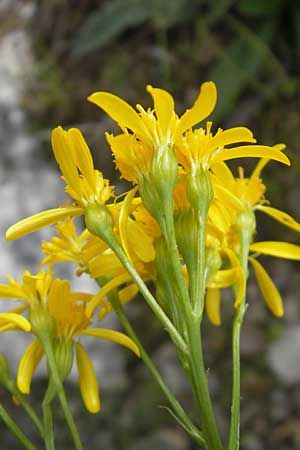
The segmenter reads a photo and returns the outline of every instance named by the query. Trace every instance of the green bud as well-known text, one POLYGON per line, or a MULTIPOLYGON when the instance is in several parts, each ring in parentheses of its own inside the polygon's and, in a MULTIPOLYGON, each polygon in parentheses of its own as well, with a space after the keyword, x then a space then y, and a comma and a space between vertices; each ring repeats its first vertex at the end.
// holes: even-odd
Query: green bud
POLYGON ((219 270, 222 264, 222 259, 220 255, 220 253, 217 248, 213 247, 208 247, 206 250, 205 272, 206 283, 207 282, 210 276, 219 270))
POLYGON ((15 384, 11 374, 9 366, 6 358, 3 353, 0 352, 0 385, 4 386, 9 392, 12 392, 15 384))
POLYGON ((86 207, 85 212, 85 223, 88 230, 93 234, 99 237, 106 242, 110 239, 113 234, 114 221, 111 213, 105 205, 101 205, 97 203, 91 203, 86 207))
POLYGON ((174 287, 172 284, 172 269, 170 259, 168 256, 165 240, 162 237, 155 242, 155 250, 156 256, 155 260, 156 276, 156 297, 159 303, 168 314, 170 314, 171 307, 170 302, 173 302, 174 287))
POLYGON ((256 227, 256 223, 255 216, 252 210, 249 209, 240 213, 237 217, 235 225, 237 231, 240 236, 241 239, 247 239, 248 242, 251 242, 253 234, 255 233, 256 227))
POLYGON ((54 329, 54 320, 50 315, 48 309, 46 305, 40 302, 36 302, 30 309, 29 315, 30 321, 32 327, 32 331, 36 336, 42 340, 44 339, 48 339, 53 337, 54 329))
POLYGON ((151 166, 151 177, 154 184, 156 188, 161 194, 162 198, 168 198, 173 195, 173 194, 177 180, 178 172, 178 164, 174 149, 174 148, 169 146, 169 145, 158 151, 154 152, 152 159, 151 166))
POLYGON ((180 210, 175 216, 175 227, 176 239, 180 254, 181 254, 189 270, 195 265, 195 252, 193 251, 196 247, 197 239, 197 226, 194 215, 194 211, 190 209, 186 210, 180 210))
POLYGON ((255 215, 254 215, 252 210, 249 209, 249 210, 241 212, 237 217, 236 220, 235 225, 239 233, 246 231, 247 232, 252 236, 255 232, 256 226, 255 215))
POLYGON ((66 379, 69 374, 72 368, 73 362, 73 344, 72 340, 56 339, 54 342, 54 353, 58 371, 62 382, 66 379))
POLYGON ((178 164, 175 153, 174 148, 166 145, 164 148, 154 151, 151 163, 151 168, 149 174, 140 178, 138 182, 140 195, 146 208, 160 224, 162 219, 164 206, 173 204, 173 195, 177 180, 178 172, 178 164))
POLYGON ((213 189, 211 179, 208 171, 204 169, 201 165, 195 173, 190 173, 187 177, 187 191, 189 200, 196 213, 202 217, 206 217, 210 204, 213 198, 213 189))

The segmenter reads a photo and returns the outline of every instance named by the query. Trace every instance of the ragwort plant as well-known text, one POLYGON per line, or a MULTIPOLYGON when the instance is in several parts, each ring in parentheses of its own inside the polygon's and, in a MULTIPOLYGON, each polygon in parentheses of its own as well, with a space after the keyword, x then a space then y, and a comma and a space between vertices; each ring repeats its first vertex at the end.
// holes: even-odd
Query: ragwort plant
MULTIPOLYGON (((256 241, 256 212, 262 212, 295 231, 300 232, 300 224, 286 213, 271 206, 265 196, 266 188, 261 178, 262 170, 272 160, 290 166, 282 144, 271 146, 257 144, 249 128, 237 127, 213 132, 213 124, 209 121, 201 128, 194 127, 208 118, 215 106, 217 97, 216 85, 212 82, 204 82, 193 106, 180 117, 175 113, 173 97, 166 91, 148 85, 147 89, 153 99, 154 107, 146 110, 139 104, 135 109, 119 97, 107 92, 96 92, 87 99, 100 107, 120 126, 120 134, 105 134, 121 176, 132 184, 132 188, 120 195, 114 194, 114 188, 94 166, 90 151, 81 132, 74 128, 65 130, 59 126, 52 131, 52 148, 71 202, 21 220, 7 230, 6 239, 13 240, 55 223, 56 235, 48 242, 41 242, 44 258, 36 275, 25 271, 21 282, 8 275, 8 283, 0 284, 0 297, 22 303, 10 311, 0 314, 0 332, 15 330, 32 334, 33 339, 21 358, 15 381, 11 375, 5 357, 1 357, 1 383, 26 409, 44 440, 46 450, 55 450, 55 438, 53 427, 52 400, 58 396, 77 450, 83 447, 66 398, 63 384, 73 365, 75 355, 79 376, 79 386, 84 404, 91 414, 100 411, 99 389, 92 362, 80 341, 82 334, 112 341, 129 349, 142 359, 167 398, 170 412, 201 448, 208 450, 221 450, 226 447, 220 436, 208 386, 208 377, 204 362, 201 335, 201 325, 205 313, 214 325, 221 325, 222 288, 231 288, 234 317, 232 328, 232 402, 228 407, 231 417, 226 446, 230 450, 239 449, 240 391, 240 333, 247 307, 246 292, 249 262, 252 267, 267 306, 276 317, 283 316, 283 303, 278 290, 259 260, 260 254, 300 261, 300 246, 288 242, 256 241), (139 291, 175 345, 179 361, 191 386, 197 414, 194 418, 182 407, 160 374, 132 327, 123 306, 135 298, 139 291), (53 266, 66 261, 76 265, 78 276, 87 273, 99 286, 97 294, 72 291, 69 281, 55 278, 53 266), (42 421, 26 399, 36 367, 44 356, 47 361, 48 385, 42 405, 42 421), (225 162, 237 158, 258 158, 258 164, 247 178, 241 166, 236 177, 225 162), (101 320, 114 311, 127 334, 101 327, 101 320), (74 221, 83 215, 86 228, 79 234, 74 221), (149 290, 148 281, 154 286, 154 294, 149 290)), ((34 446, 1 406, 1 416, 25 448, 33 450, 34 446)))

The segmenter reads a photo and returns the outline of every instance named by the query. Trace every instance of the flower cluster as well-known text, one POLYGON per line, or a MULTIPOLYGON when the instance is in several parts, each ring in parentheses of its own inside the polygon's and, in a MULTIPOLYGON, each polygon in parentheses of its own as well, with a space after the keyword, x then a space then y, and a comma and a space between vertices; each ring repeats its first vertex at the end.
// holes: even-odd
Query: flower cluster
POLYGON ((150 86, 146 87, 153 99, 154 107, 145 110, 140 104, 135 109, 119 97, 106 92, 95 92, 88 99, 104 110, 120 127, 120 135, 105 134, 121 176, 132 183, 132 189, 120 196, 116 196, 113 187, 94 166, 90 151, 80 131, 73 128, 67 131, 58 126, 52 133, 53 151, 72 203, 36 214, 13 225, 7 230, 6 236, 10 241, 49 225, 55 224, 56 235, 49 242, 42 242, 42 250, 45 256, 41 263, 43 268, 35 275, 25 272, 21 284, 9 276, 9 284, 0 284, 0 297, 20 300, 24 303, 10 312, 0 314, 0 332, 16 329, 33 333, 35 337, 22 356, 16 381, 21 392, 29 393, 32 375, 44 352, 40 335, 48 330, 63 379, 68 375, 73 363, 73 348, 75 348, 82 396, 89 411, 94 412, 99 409, 98 387, 91 361, 77 338, 82 335, 111 340, 129 348, 139 356, 139 349, 129 337, 117 331, 89 327, 92 320, 99 321, 113 310, 115 297, 121 306, 136 297, 139 289, 175 341, 181 343, 182 359, 184 363, 184 346, 188 332, 186 317, 191 313, 202 320, 205 297, 206 312, 212 324, 221 325, 221 289, 232 288, 234 308, 238 309, 245 301, 246 283, 248 260, 252 266, 260 289, 267 305, 274 315, 280 317, 283 313, 283 304, 279 291, 259 261, 259 255, 268 255, 300 261, 300 246, 292 243, 268 241, 255 242, 256 212, 264 213, 299 233, 300 224, 287 214, 271 206, 265 196, 266 188, 261 178, 262 170, 271 159, 289 166, 289 160, 284 151, 284 145, 269 146, 257 144, 251 131, 245 126, 213 131, 213 123, 208 121, 200 128, 195 126, 204 121, 214 109, 217 97, 216 87, 212 81, 202 85, 194 105, 179 117, 174 110, 174 100, 167 91, 150 86), (74 263, 79 275, 85 272, 102 287, 95 295, 71 291, 68 281, 53 278, 54 265, 66 261, 74 263), (246 178, 243 168, 239 168, 237 177, 226 164, 228 160, 251 157, 259 159, 254 171, 246 178), (86 228, 77 233, 75 218, 82 215, 85 219, 86 228), (151 281, 155 287, 155 298, 147 289, 145 283, 151 281), (28 309, 28 318, 23 317, 28 309))

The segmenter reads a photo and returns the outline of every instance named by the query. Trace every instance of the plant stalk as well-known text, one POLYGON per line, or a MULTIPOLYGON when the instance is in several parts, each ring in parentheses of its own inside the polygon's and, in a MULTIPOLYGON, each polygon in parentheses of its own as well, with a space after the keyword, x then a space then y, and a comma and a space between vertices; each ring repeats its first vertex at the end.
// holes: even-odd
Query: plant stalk
POLYGON ((23 446, 25 449, 30 450, 37 450, 37 449, 26 436, 13 420, 8 414, 2 405, 0 405, 0 416, 3 421, 6 425, 12 432, 23 446))

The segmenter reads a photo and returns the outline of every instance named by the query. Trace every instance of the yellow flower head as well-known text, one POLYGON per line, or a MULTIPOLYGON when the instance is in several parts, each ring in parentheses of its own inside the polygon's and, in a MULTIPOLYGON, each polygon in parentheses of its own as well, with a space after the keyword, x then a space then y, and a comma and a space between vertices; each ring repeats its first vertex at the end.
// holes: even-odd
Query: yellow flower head
MULTIPOLYGON (((126 347, 139 356, 140 352, 135 343, 125 334, 113 330, 98 328, 88 328, 91 318, 86 312, 86 305, 94 298, 92 294, 71 291, 70 284, 67 280, 53 279, 51 272, 40 271, 37 275, 32 275, 26 271, 23 277, 23 282, 19 283, 10 277, 10 285, 0 285, 0 296, 6 298, 13 298, 25 301, 25 307, 16 308, 9 313, 0 314, 0 331, 4 332, 13 329, 17 329, 29 332, 31 328, 32 313, 28 321, 21 315, 28 306, 31 312, 36 310, 38 306, 42 306, 42 314, 48 316, 48 320, 52 322, 53 342, 57 359, 67 348, 69 353, 63 353, 63 357, 68 354, 70 360, 67 364, 68 369, 64 376, 68 374, 72 366, 73 358, 73 346, 76 351, 76 355, 80 388, 83 400, 88 410, 93 413, 98 412, 100 408, 100 404, 97 379, 92 363, 84 348, 76 341, 76 337, 85 335, 114 342, 126 347)), ((17 378, 17 385, 21 392, 26 394, 30 392, 30 387, 33 374, 44 353, 44 349, 37 333, 37 338, 32 341, 25 351, 19 363, 17 378)), ((63 360, 59 360, 63 366, 67 363, 63 360)))
MULTIPOLYGON (((243 169, 239 167, 239 177, 235 178, 229 168, 222 162, 212 166, 215 197, 209 212, 209 230, 207 239, 211 242, 219 241, 219 247, 227 247, 233 250, 237 255, 240 251, 240 241, 236 226, 241 214, 248 211, 251 215, 256 211, 261 211, 295 231, 300 232, 300 224, 294 220, 291 216, 284 212, 268 205, 264 195, 266 188, 260 177, 262 170, 269 161, 264 158, 260 160, 249 178, 245 178, 243 169)), ((255 242, 250 245, 251 254, 249 260, 253 268, 260 289, 267 306, 275 316, 281 317, 284 311, 281 296, 273 281, 256 257, 261 254, 294 260, 300 260, 300 246, 285 242, 265 241, 267 242, 255 242)), ((220 292, 212 286, 212 290, 208 289, 207 302, 207 308, 211 321, 216 324, 220 324, 220 292)), ((278 151, 284 150, 285 145, 278 145, 274 148, 278 151)))
POLYGON ((75 225, 71 218, 67 218, 63 221, 58 222, 55 228, 57 234, 49 241, 42 241, 41 247, 44 254, 47 255, 42 261, 41 265, 48 264, 51 266, 55 263, 59 263, 68 261, 73 262, 77 265, 80 272, 85 271, 87 268, 83 256, 87 238, 91 235, 86 229, 82 233, 78 234, 77 233, 75 225))
POLYGON ((146 86, 153 99, 154 108, 145 110, 141 105, 137 105, 137 112, 130 105, 120 98, 107 92, 97 92, 87 98, 101 108, 116 121, 123 131, 122 135, 115 137, 107 135, 108 142, 111 146, 118 167, 125 179, 136 182, 139 177, 148 174, 153 152, 162 152, 167 147, 174 147, 177 140, 184 132, 203 120, 213 111, 217 96, 215 84, 211 82, 202 83, 198 97, 191 109, 189 109, 179 118, 175 112, 173 98, 166 90, 146 86), (127 130, 132 131, 130 135, 127 130))
POLYGON ((95 169, 90 151, 81 133, 78 129, 72 128, 66 132, 60 127, 56 127, 52 133, 52 145, 54 154, 61 171, 66 184, 66 190, 75 201, 74 205, 47 210, 22 220, 9 228, 6 233, 7 240, 13 240, 35 231, 43 227, 57 222, 64 218, 78 216, 84 214, 85 208, 90 204, 96 203, 104 205, 113 194, 113 190, 108 181, 104 179, 102 173, 95 169))
POLYGON ((275 147, 271 147, 262 145, 239 145, 235 147, 227 147, 245 142, 253 144, 256 142, 251 131, 244 127, 237 127, 226 130, 219 129, 214 136, 211 132, 212 122, 207 122, 206 129, 201 128, 188 131, 177 141, 176 151, 178 160, 187 173, 197 174, 199 167, 208 170, 213 164, 232 159, 248 157, 264 157, 276 160, 288 165, 290 164, 288 158, 275 147))

